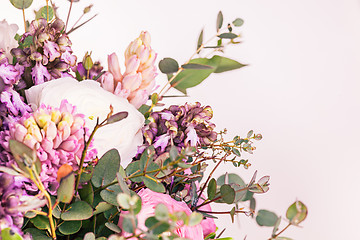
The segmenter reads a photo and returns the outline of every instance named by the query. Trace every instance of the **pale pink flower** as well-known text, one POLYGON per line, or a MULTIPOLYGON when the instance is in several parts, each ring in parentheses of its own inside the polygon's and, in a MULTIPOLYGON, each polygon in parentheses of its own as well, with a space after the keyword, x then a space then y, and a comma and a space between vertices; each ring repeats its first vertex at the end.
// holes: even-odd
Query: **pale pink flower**
POLYGON ((0 49, 3 49, 7 58, 8 58, 11 63, 13 58, 12 56, 10 52, 10 51, 12 48, 16 48, 18 45, 18 43, 14 38, 18 30, 18 26, 15 24, 11 24, 9 25, 6 20, 2 20, 4 21, 0 21, 0 33, 1 31, 0 40, 0 49))
POLYGON ((138 108, 148 100, 150 94, 154 91, 156 72, 155 62, 157 54, 152 49, 150 45, 151 39, 148 32, 141 32, 140 36, 132 42, 130 43, 125 52, 125 72, 121 74, 118 58, 115 52, 108 56, 108 61, 109 73, 111 73, 113 77, 112 79, 108 74, 98 80, 103 88, 117 95, 128 99, 131 104, 138 108))
MULTIPOLYGON (((137 194, 141 197, 142 203, 142 207, 140 212, 137 216, 138 220, 138 228, 146 230, 145 221, 147 218, 155 215, 155 207, 160 203, 166 205, 170 213, 179 212, 184 212, 189 216, 192 212, 188 206, 183 202, 177 201, 169 196, 171 195, 154 192, 149 189, 143 189, 137 194)), ((195 226, 186 226, 180 221, 176 223, 179 228, 174 232, 181 237, 192 239, 200 240, 204 239, 202 226, 199 224, 195 226)), ((123 236, 126 237, 132 236, 129 233, 123 232, 123 236)), ((122 226, 122 220, 120 216, 119 225, 121 229, 122 226)), ((137 238, 132 238, 130 239, 134 240, 137 238)))

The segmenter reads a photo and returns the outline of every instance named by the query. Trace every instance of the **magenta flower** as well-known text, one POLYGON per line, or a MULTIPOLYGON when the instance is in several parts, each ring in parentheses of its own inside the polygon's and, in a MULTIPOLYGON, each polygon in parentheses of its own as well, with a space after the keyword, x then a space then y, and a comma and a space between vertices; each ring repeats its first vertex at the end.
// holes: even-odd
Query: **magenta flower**
MULTIPOLYGON (((42 165, 42 169, 40 177, 45 187, 54 195, 58 186, 56 179, 58 168, 64 164, 72 165, 74 172, 79 168, 79 163, 84 145, 84 133, 87 138, 90 134, 89 130, 85 127, 85 122, 84 115, 76 113, 76 107, 72 106, 64 99, 59 108, 52 107, 43 105, 31 114, 27 114, 21 118, 16 122, 9 124, 10 138, 22 142, 31 148, 36 149, 37 153, 42 165)), ((88 150, 85 162, 89 162, 96 157, 97 151, 92 147, 88 150)), ((35 186, 31 186, 30 190, 36 190, 35 186)))
MULTIPOLYGON (((145 221, 147 218, 155 215, 155 208, 159 203, 164 204, 168 209, 170 213, 179 212, 184 212, 189 216, 192 212, 188 206, 183 202, 177 201, 170 196, 170 195, 154 192, 149 189, 141 189, 138 194, 141 198, 142 202, 142 207, 140 212, 137 216, 138 220, 138 228, 146 231, 145 221)), ((181 221, 177 222, 178 229, 176 229, 174 233, 178 234, 181 237, 199 240, 204 239, 202 226, 200 224, 195 226, 188 226, 184 225, 181 221)), ((123 236, 126 237, 132 236, 128 233, 122 232, 123 236)), ((122 220, 120 216, 119 223, 120 229, 122 226, 122 220)), ((131 238, 131 240, 135 240, 137 238, 131 238)))

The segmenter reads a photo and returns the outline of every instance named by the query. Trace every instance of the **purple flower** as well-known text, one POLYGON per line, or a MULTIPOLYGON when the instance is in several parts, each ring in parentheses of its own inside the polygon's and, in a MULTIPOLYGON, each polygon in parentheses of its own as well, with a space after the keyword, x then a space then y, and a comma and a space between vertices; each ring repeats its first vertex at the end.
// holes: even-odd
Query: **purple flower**
POLYGON ((52 79, 52 78, 46 67, 42 65, 40 61, 37 61, 35 66, 33 67, 31 72, 32 78, 36 86, 37 85, 43 83, 52 79))

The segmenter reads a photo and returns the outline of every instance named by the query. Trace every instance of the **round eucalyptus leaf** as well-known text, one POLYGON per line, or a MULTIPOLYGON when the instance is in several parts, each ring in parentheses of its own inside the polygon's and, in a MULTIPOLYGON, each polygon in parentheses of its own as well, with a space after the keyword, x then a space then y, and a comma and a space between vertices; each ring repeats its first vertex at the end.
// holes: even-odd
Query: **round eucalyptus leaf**
POLYGON ((19 9, 26 9, 31 6, 31 5, 33 1, 34 0, 10 0, 11 4, 15 7, 19 9))

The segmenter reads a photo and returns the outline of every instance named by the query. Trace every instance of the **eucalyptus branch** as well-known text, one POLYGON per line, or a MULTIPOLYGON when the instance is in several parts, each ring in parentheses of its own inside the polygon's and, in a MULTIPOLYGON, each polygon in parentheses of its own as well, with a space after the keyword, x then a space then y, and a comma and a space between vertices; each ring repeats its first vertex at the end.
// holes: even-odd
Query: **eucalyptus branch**
POLYGON ((270 240, 274 239, 275 237, 275 239, 280 235, 288 228, 292 225, 291 221, 289 224, 288 222, 288 225, 278 233, 270 238, 268 239, 270 240))
POLYGON ((25 15, 25 10, 23 7, 22 11, 23 15, 23 19, 25 32, 27 32, 26 20, 25 15))
POLYGON ((68 24, 69 18, 71 13, 73 2, 73 0, 71 0, 71 1, 68 13, 66 23, 64 32, 66 32, 66 31, 68 24))

